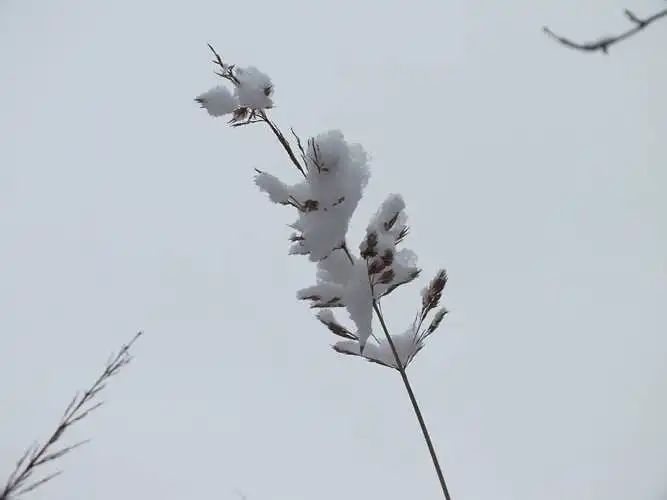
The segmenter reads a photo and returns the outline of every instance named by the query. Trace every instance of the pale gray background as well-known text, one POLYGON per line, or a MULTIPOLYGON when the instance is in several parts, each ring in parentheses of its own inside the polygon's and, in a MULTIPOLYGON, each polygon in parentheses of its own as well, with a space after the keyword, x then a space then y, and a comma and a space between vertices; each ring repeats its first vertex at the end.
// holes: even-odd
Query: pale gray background
MULTIPOLYGON (((664 6, 659 0, 471 1, 187 1, 6 0, 0 4, 0 305, 0 470, 6 475, 25 446, 50 429, 74 391, 91 382, 110 352, 142 328, 147 334, 135 348, 136 362, 108 388, 107 406, 71 436, 95 441, 62 463, 67 473, 31 499, 233 499, 238 488, 251 500, 428 499, 441 495, 397 373, 335 353, 328 348, 333 339, 293 297, 296 289, 313 283, 314 269, 305 259, 286 256, 291 211, 270 205, 251 183, 254 166, 297 179, 274 139, 262 127, 230 130, 198 109, 192 98, 216 83, 206 44, 210 40, 230 62, 255 65, 272 76, 276 86, 274 118, 305 136, 338 127, 373 154, 373 178, 355 218, 351 241, 355 247, 369 216, 388 192, 400 191, 406 200, 413 230, 409 240, 428 276, 444 265, 452 276, 445 300, 452 312, 410 371, 456 500, 587 500, 664 499, 667 494, 667 212, 665 22, 613 49, 610 56, 580 54, 564 49, 541 34, 542 24, 581 40, 627 28, 623 7, 646 14, 664 6)), ((398 292, 387 305, 391 327, 404 328, 417 307, 419 285, 398 292)))

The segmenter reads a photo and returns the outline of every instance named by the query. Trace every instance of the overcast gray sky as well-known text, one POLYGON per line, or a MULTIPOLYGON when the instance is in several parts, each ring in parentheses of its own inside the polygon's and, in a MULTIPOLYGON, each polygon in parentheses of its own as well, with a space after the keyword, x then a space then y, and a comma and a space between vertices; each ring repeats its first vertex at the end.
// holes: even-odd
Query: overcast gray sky
MULTIPOLYGON (((0 471, 7 475, 26 445, 50 430, 73 393, 93 380, 109 353, 141 329, 147 334, 135 348, 136 362, 108 387, 106 408, 78 427, 71 439, 94 437, 94 442, 62 462, 67 474, 31 495, 31 499, 233 499, 237 488, 251 500, 306 500, 439 498, 439 487, 397 373, 330 351, 331 336, 294 297, 295 291, 314 282, 314 267, 303 258, 286 256, 291 211, 271 205, 252 185, 253 167, 297 179, 277 144, 264 128, 230 129, 198 108, 192 98, 216 83, 206 44, 210 40, 229 61, 258 67, 274 78, 277 122, 306 136, 337 127, 373 155, 371 183, 356 215, 349 240, 356 246, 370 215, 390 191, 403 194, 412 228, 407 247, 416 250, 427 279, 442 265, 451 273, 445 303, 452 312, 409 370, 455 500, 658 500, 667 496, 667 318, 667 251, 665 54, 667 23, 657 25, 602 56, 569 52, 540 33, 542 24, 580 40, 627 28, 623 7, 649 14, 665 4, 657 0, 463 1, 188 1, 3 0, 0 4, 0 288, 2 352, 0 367, 0 471)), ((416 310, 420 284, 396 292, 386 304, 390 326, 403 330, 416 310)))

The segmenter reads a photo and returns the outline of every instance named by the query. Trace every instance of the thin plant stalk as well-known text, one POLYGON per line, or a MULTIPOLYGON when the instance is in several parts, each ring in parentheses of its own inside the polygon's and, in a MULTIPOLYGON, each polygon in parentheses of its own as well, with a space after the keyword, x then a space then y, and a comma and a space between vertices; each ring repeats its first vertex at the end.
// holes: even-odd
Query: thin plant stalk
POLYGON ((406 368, 404 367, 389 331, 381 311, 376 300, 373 300, 373 306, 374 310, 379 320, 396 362, 397 370, 400 374, 407 393, 409 397, 425 441, 440 483, 444 496, 446 500, 451 500, 449 492, 442 470, 435 448, 418 403, 406 372, 406 368))
POLYGON ((83 441, 70 445, 58 446, 67 430, 80 421, 84 419, 102 405, 103 401, 95 401, 98 395, 105 387, 107 382, 133 360, 129 350, 142 334, 138 332, 131 341, 121 347, 117 354, 110 357, 104 369, 92 385, 82 393, 77 393, 71 401, 64 413, 59 423, 46 441, 41 444, 37 443, 27 449, 23 455, 17 462, 15 468, 0 491, 0 500, 12 500, 32 491, 60 475, 62 471, 52 472, 38 479, 34 477, 40 471, 42 466, 53 463, 88 441, 83 441))
POLYGON ((279 141, 285 151, 288 155, 291 161, 304 177, 306 177, 306 173, 304 169, 299 162, 295 155, 293 150, 284 135, 280 130, 268 117, 264 111, 260 111, 258 114, 260 117, 261 121, 265 122, 279 141))

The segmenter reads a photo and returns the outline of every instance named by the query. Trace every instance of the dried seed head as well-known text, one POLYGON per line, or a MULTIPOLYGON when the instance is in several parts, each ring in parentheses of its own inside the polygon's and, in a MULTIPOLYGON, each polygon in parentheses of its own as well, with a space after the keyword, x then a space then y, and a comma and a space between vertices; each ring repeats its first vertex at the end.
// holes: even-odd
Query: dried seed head
POLYGON ((234 110, 232 118, 230 119, 228 123, 236 123, 245 120, 249 117, 250 112, 249 108, 245 107, 240 107, 235 110, 234 110))
POLYGON ((345 200, 345 196, 340 196, 333 204, 332 202, 332 206, 337 206, 344 202, 345 200))
POLYGON ((367 259, 374 257, 377 255, 376 247, 378 242, 378 237, 375 232, 371 232, 367 234, 365 239, 360 246, 360 253, 362 258, 367 259))
POLYGON ((322 298, 318 295, 309 295, 305 296, 302 296, 298 298, 301 300, 308 300, 316 302, 319 302, 321 299, 322 298))
POLYGON ((357 336, 350 331, 341 324, 337 322, 332 312, 328 310, 324 310, 317 314, 317 319, 326 326, 333 333, 338 336, 348 339, 353 340, 357 340, 357 336))
POLYGON ((442 292, 447 282, 447 274, 444 269, 439 271, 431 281, 426 289, 424 290, 422 300, 422 313, 424 314, 436 307, 438 305, 441 298, 442 292))
POLYGON ((381 274, 379 278, 378 283, 383 284, 389 284, 393 281, 395 277, 395 273, 393 269, 392 270, 391 268, 386 270, 381 274))
POLYGON ((394 261, 394 253, 391 249, 387 248, 382 255, 381 258, 385 266, 391 266, 394 261))
POLYGON ((400 212, 396 212, 392 217, 383 224, 384 226, 385 231, 390 231, 396 222, 400 214, 400 212))
POLYGON ((409 232, 409 228, 406 224, 401 230, 397 237, 396 238, 396 243, 399 243, 403 241, 407 236, 409 232))
POLYGON ((370 275, 374 275, 379 273, 384 269, 387 267, 381 257, 377 257, 372 260, 368 266, 368 274, 370 275))
POLYGON ((318 210, 319 204, 318 200, 314 200, 310 199, 311 200, 306 200, 302 205, 303 211, 308 212, 310 212, 318 210))
POLYGON ((432 334, 440 325, 445 316, 449 312, 444 308, 440 308, 436 313, 427 330, 427 335, 432 334))
POLYGON ((310 307, 314 309, 328 308, 333 307, 340 307, 344 305, 340 297, 334 297, 330 298, 326 301, 323 301, 323 298, 319 295, 314 293, 309 295, 300 293, 297 295, 299 300, 306 300, 311 301, 310 307))
POLYGON ((343 305, 343 301, 342 303, 341 297, 333 297, 328 301, 323 303, 319 306, 316 307, 342 307, 343 305))
POLYGON ((327 326, 331 332, 335 334, 344 338, 354 339, 353 334, 347 329, 341 325, 337 323, 328 323, 327 326))

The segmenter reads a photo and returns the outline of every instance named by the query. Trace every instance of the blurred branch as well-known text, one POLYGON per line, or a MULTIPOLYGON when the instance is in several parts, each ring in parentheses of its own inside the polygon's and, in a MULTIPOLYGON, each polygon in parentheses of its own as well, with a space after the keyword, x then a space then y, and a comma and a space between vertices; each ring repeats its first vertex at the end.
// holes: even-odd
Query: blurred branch
POLYGON ((55 471, 37 479, 33 477, 40 467, 55 461, 66 455, 86 442, 82 441, 72 445, 56 446, 62 439, 66 431, 76 423, 85 418, 102 405, 102 401, 95 402, 96 397, 106 386, 108 380, 119 373, 121 369, 133 360, 129 350, 143 333, 139 331, 130 342, 122 346, 118 353, 110 357, 104 369, 92 385, 81 394, 77 393, 69 404, 56 428, 47 440, 42 444, 36 443, 29 447, 17 462, 14 470, 10 475, 5 485, 0 491, 0 500, 12 500, 39 487, 60 475, 63 471, 55 471))
POLYGON ((634 26, 623 33, 613 36, 607 36, 591 42, 587 42, 579 43, 565 37, 556 34, 547 27, 542 27, 545 33, 563 45, 572 49, 584 52, 595 52, 600 51, 607 54, 609 47, 635 35, 657 20, 667 16, 667 7, 646 18, 640 18, 627 8, 624 12, 625 16, 634 26))

